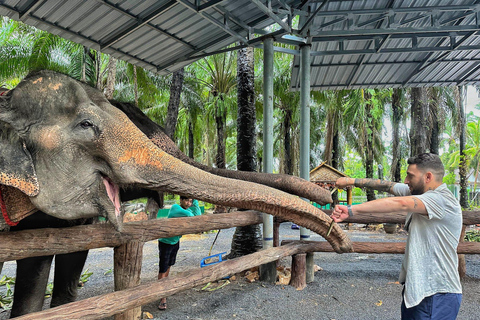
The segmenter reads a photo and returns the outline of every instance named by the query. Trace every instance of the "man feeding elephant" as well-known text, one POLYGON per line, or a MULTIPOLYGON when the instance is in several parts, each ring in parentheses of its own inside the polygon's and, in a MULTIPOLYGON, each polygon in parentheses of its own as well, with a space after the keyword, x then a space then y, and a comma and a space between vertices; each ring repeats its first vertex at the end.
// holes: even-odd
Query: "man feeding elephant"
POLYGON ((372 188, 381 191, 386 191, 398 196, 376 200, 353 206, 337 205, 332 214, 333 221, 340 222, 351 216, 371 213, 408 212, 405 228, 409 233, 399 280, 404 285, 401 311, 402 319, 441 319, 450 320, 456 318, 461 304, 462 292, 458 270, 457 248, 462 228, 462 213, 460 205, 453 195, 442 182, 445 168, 437 154, 425 153, 408 159, 408 166, 405 184, 389 182, 380 180, 343 178, 338 179, 336 185, 340 188, 350 185, 372 188))
MULTIPOLYGON (((168 238, 162 238, 158 239, 159 259, 159 270, 158 279, 162 279, 168 277, 171 266, 175 264, 180 242, 181 235, 168 238)), ((201 210, 197 201, 185 196, 180 196, 180 205, 176 204, 172 205, 169 212, 168 217, 169 218, 189 217, 201 215, 201 210)), ((166 310, 167 308, 166 298, 162 298, 158 307, 161 310, 166 310)))

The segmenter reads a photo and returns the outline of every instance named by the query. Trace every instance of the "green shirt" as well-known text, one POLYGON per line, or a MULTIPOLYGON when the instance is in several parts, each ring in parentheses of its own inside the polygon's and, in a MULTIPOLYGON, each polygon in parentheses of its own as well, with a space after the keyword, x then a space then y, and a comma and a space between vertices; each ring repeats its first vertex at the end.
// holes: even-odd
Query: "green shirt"
MULTIPOLYGON (((201 210, 199 206, 198 200, 194 199, 192 202, 192 206, 187 209, 183 209, 180 205, 176 204, 172 205, 167 218, 168 218, 191 217, 201 215, 201 210)), ((174 245, 179 242, 179 241, 182 236, 178 235, 179 236, 175 236, 168 238, 163 238, 157 239, 160 241, 167 244, 174 245)))

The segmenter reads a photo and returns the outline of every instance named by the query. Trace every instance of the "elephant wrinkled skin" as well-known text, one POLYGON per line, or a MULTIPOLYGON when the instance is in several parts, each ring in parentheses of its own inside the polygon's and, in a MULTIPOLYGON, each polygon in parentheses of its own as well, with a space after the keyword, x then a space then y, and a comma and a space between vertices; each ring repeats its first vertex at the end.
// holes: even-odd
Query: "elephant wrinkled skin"
POLYGON ((124 113, 109 103, 101 92, 65 75, 49 71, 41 71, 28 75, 15 89, 0 97, 0 184, 7 189, 16 188, 24 193, 36 209, 58 219, 68 220, 104 216, 121 232, 122 226, 119 191, 123 187, 135 187, 180 194, 215 204, 262 211, 296 223, 320 234, 330 243, 337 253, 352 251, 352 243, 336 224, 327 238, 327 231, 332 220, 320 210, 295 196, 273 188, 247 181, 235 180, 215 175, 187 164, 157 147, 124 113))

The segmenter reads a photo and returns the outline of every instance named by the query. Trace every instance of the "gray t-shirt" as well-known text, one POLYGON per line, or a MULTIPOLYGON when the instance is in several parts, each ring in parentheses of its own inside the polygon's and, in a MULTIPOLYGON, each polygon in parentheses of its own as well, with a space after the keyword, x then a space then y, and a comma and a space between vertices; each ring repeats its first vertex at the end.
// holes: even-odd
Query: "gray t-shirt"
MULTIPOLYGON (((409 234, 407 240, 405 254, 399 279, 399 283, 405 283, 404 299, 407 308, 413 307, 419 304, 424 298, 437 293, 463 293, 458 272, 458 265, 457 248, 462 228, 462 208, 444 183, 437 188, 415 196, 422 201, 426 208, 428 216, 412 213, 407 214, 405 226, 409 234)), ((393 193, 398 196, 406 196, 411 194, 407 184, 396 184, 393 188, 393 193)))

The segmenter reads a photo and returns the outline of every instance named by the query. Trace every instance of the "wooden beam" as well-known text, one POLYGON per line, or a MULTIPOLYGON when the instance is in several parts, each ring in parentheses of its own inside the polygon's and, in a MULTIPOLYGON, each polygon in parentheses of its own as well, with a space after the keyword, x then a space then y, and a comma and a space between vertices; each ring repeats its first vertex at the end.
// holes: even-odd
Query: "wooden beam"
POLYGON ((238 211, 238 212, 182 218, 168 219, 162 219, 125 223, 123 232, 117 232, 111 224, 99 224, 79 226, 67 228, 49 228, 0 233, 0 262, 22 259, 28 257, 60 254, 105 247, 116 247, 131 241, 145 242, 160 238, 186 234, 198 233, 211 230, 224 229, 239 226, 244 226, 262 223, 262 217, 260 213, 255 211, 238 211))
POLYGON ((314 244, 306 243, 292 243, 285 246, 268 248, 255 253, 202 268, 197 268, 190 271, 179 273, 175 276, 165 278, 149 284, 145 284, 132 288, 121 291, 106 294, 63 305, 40 312, 33 313, 16 318, 19 320, 50 320, 81 319, 85 320, 100 319, 143 305, 153 302, 163 297, 167 297, 178 292, 191 288, 196 287, 251 268, 263 264, 275 261, 279 259, 299 253, 314 250, 314 244))
MULTIPOLYGON (((232 213, 209 215, 185 218, 150 220, 146 221, 126 223, 123 232, 118 232, 109 224, 99 224, 66 228, 52 228, 29 230, 14 232, 0 232, 0 262, 21 259, 28 257, 59 254, 105 247, 115 247, 134 240, 144 242, 163 237, 170 237, 176 235, 195 233, 219 229, 225 229, 238 226, 243 226, 262 223, 261 213, 254 211, 240 211, 232 213)), ((372 214, 361 217, 355 216, 345 221, 349 223, 404 223, 406 215, 397 213, 388 214, 372 214)), ((463 225, 471 225, 480 223, 480 211, 463 211, 463 225)), ((325 210, 328 215, 332 210, 325 210)))
MULTIPOLYGON (((345 221, 347 223, 363 223, 361 224, 374 223, 378 224, 381 223, 394 223, 401 224, 405 223, 406 213, 400 213, 392 212, 387 214, 383 213, 380 214, 378 213, 362 214, 362 216, 354 216, 345 221)), ((463 211, 463 225, 472 225, 480 223, 480 211, 476 210, 477 211, 463 211)), ((331 209, 327 210, 321 209, 328 215, 330 215, 332 211, 331 209)))
MULTIPOLYGON (((405 250, 405 242, 353 242, 353 253, 371 253, 382 254, 386 253, 393 254, 404 254, 405 250)), ((311 241, 289 240, 282 241, 282 246, 294 243, 299 244, 307 244, 311 245, 308 252, 335 252, 327 241, 311 241)), ((463 242, 458 244, 457 253, 462 254, 480 254, 480 242, 463 242)))

